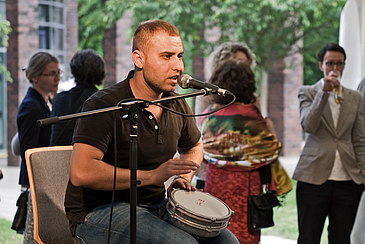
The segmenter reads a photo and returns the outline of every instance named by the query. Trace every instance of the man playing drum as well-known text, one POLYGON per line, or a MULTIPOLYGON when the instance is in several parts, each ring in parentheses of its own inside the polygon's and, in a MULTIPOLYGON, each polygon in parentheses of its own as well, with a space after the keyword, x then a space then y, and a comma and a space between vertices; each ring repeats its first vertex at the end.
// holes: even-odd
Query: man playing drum
MULTIPOLYGON (((138 163, 137 178, 141 183, 138 188, 137 223, 137 243, 169 243, 173 244, 184 243, 239 243, 233 234, 225 229, 218 236, 206 239, 197 238, 167 222, 166 205, 164 182, 172 176, 177 176, 168 189, 168 195, 173 188, 181 188, 191 192, 197 190, 190 183, 193 174, 199 167, 202 160, 202 144, 199 131, 196 126, 193 118, 182 117, 152 104, 140 112, 138 136, 138 163), (177 149, 181 157, 172 159, 177 149)), ((104 113, 100 115, 82 118, 77 123, 73 139, 73 150, 70 179, 66 194, 65 205, 67 216, 70 221, 71 231, 77 243, 106 243, 109 224, 110 205, 113 187, 114 159, 113 113, 104 113)), ((95 93, 84 104, 83 111, 92 110, 115 106, 121 101, 129 98, 142 99, 150 101, 173 95, 179 76, 185 71, 182 59, 184 51, 177 27, 161 20, 154 20, 141 23, 134 34, 132 56, 135 67, 125 80, 95 93)), ((125 112, 118 112, 116 116, 117 140, 117 162, 115 202, 111 227, 111 243, 128 243, 130 230, 130 172, 129 167, 130 123, 125 112)), ((163 105, 185 114, 192 113, 184 100, 177 100, 163 105)))

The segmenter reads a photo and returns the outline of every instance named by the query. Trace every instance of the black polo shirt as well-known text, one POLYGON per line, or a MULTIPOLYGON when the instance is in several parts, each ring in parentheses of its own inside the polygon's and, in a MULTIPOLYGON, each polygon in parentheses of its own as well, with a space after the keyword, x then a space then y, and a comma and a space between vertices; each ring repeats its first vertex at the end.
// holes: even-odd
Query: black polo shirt
MULTIPOLYGON (((192 117, 185 117, 175 114, 164 109, 158 124, 152 113, 144 110, 140 113, 138 127, 138 169, 143 170, 152 170, 173 157, 177 151, 177 147, 188 148, 192 147, 200 140, 200 133, 192 117)), ((73 143, 84 143, 95 147, 104 152, 103 161, 114 166, 113 112, 108 112, 93 116, 85 117, 77 121, 73 139, 73 143)), ((76 187, 69 183, 66 193, 65 206, 67 216, 71 223, 71 229, 74 234, 77 223, 82 223, 86 214, 96 207, 102 205, 111 203, 111 191, 102 191, 78 187, 76 187)), ((134 97, 129 84, 129 80, 133 75, 133 70, 128 75, 127 79, 123 81, 93 94, 84 104, 83 111, 86 111, 116 106, 120 102, 125 99, 134 97)), ((117 166, 123 168, 129 168, 130 129, 131 125, 128 119, 128 113, 124 111, 118 111, 116 116, 117 140, 117 166)), ((150 185, 138 188, 137 193, 137 199, 138 203, 147 204, 154 204, 160 202, 165 196, 165 189, 163 184, 159 185, 150 185)), ((191 115, 191 111, 185 100, 181 99, 170 102, 162 104, 172 110, 191 115)), ((130 202, 130 190, 124 190, 116 191, 115 201, 130 202)), ((176 94, 172 92, 164 95, 164 97, 176 94)))

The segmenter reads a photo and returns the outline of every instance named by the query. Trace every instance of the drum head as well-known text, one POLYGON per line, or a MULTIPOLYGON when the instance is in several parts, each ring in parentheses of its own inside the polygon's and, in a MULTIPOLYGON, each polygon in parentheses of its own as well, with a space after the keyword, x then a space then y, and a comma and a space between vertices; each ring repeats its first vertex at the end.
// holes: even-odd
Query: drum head
POLYGON ((187 210, 192 213, 194 213, 202 217, 211 218, 225 218, 231 215, 231 212, 228 206, 223 202, 217 198, 210 195, 210 194, 198 191, 193 192, 193 191, 188 192, 184 190, 177 190, 172 192, 171 196, 174 200, 177 205, 182 208, 187 210))

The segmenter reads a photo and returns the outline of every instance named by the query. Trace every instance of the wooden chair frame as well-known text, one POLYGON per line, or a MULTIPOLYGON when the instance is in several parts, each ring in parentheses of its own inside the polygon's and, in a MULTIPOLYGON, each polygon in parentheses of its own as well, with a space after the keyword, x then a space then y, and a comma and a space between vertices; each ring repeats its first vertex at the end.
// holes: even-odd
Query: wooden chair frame
MULTIPOLYGON (((71 146, 53 146, 51 147, 44 147, 40 148, 28 149, 25 153, 26 164, 28 172, 31 194, 33 211, 34 225, 34 238, 37 243, 42 244, 48 243, 42 240, 39 231, 39 217, 38 202, 36 189, 37 183, 33 177, 34 172, 33 168, 37 166, 33 166, 32 161, 32 156, 38 153, 44 153, 48 152, 53 153, 65 151, 72 151, 73 147, 71 146)), ((70 232, 68 236, 59 242, 60 243, 74 243, 70 232)), ((65 175, 60 175, 55 178, 62 177, 62 182, 66 182, 66 177, 69 178, 69 174, 65 175)), ((59 174, 70 171, 65 171, 60 168, 59 174)), ((58 174, 54 171, 58 170, 57 167, 54 167, 53 174, 58 174)), ((45 193, 43 191, 44 188, 40 187, 41 185, 39 185, 41 193, 45 193)), ((57 243, 58 240, 51 240, 50 243, 57 243)), ((57 162, 51 162, 53 166, 57 166, 57 162)), ((45 170, 47 166, 42 163, 41 166, 44 166, 45 169, 40 170, 45 170)), ((50 236, 49 232, 47 232, 46 236, 50 236)), ((65 212, 64 208, 61 209, 61 211, 65 212)), ((65 156, 69 157, 69 154, 65 154, 65 156)), ((63 229, 65 229, 65 224, 63 224, 63 229)), ((57 182, 53 182, 53 184, 57 184, 57 182)), ((64 195, 64 192, 59 192, 64 195)), ((52 196, 49 198, 53 200, 52 196)), ((44 162, 46 164, 50 162, 45 162, 44 162)), ((52 194, 58 194, 53 192, 52 194)), ((40 165, 38 162, 38 167, 40 165)), ((44 191, 47 193, 47 190, 44 191)), ((67 183, 65 187, 67 187, 67 183)), ((59 209, 59 207, 56 208, 59 209)), ((62 222, 65 223, 65 221, 62 222)), ((42 184, 42 183, 37 184, 42 184)))

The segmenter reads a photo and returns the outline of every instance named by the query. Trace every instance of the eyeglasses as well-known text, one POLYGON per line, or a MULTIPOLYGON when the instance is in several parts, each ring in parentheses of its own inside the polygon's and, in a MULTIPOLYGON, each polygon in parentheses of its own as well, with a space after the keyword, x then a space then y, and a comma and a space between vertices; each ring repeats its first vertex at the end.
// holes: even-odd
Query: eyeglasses
POLYGON ((331 61, 327 62, 324 62, 327 67, 331 68, 335 66, 336 65, 338 67, 343 67, 345 64, 345 62, 338 61, 340 62, 335 63, 331 61))
POLYGON ((64 71, 60 70, 56 72, 54 71, 50 72, 49 74, 45 74, 41 73, 41 75, 49 77, 53 77, 54 78, 59 76, 61 77, 63 76, 63 72, 64 71))

